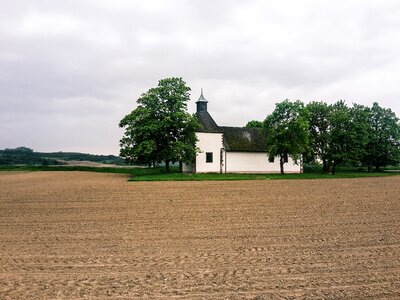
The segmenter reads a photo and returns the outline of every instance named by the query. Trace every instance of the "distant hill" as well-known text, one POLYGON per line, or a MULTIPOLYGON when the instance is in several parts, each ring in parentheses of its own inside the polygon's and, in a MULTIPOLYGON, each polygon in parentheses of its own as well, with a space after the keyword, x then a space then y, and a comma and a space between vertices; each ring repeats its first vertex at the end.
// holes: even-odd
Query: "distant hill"
POLYGON ((110 155, 96 155, 83 153, 73 152, 53 152, 49 153, 41 152, 36 152, 30 148, 24 147, 19 147, 17 148, 0 150, 0 165, 13 165, 17 164, 36 165, 60 165, 65 164, 69 161, 86 161, 99 163, 103 164, 107 164, 124 165, 124 160, 118 156, 110 155))

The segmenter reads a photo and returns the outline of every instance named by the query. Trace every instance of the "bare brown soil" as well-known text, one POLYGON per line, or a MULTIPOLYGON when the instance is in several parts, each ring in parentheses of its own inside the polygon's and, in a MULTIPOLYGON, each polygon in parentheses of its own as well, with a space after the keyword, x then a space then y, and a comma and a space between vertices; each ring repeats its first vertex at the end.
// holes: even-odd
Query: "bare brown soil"
POLYGON ((131 298, 234 299, 287 299, 400 298, 400 177, 328 180, 252 181, 217 182, 127 182, 125 175, 76 172, 0 172, 0 299, 11 299, 131 298))

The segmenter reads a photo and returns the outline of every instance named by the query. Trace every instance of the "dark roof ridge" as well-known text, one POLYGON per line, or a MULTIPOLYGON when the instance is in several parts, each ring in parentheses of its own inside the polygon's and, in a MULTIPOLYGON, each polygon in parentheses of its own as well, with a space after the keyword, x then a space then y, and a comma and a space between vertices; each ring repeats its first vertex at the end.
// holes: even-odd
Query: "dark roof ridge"
POLYGON ((224 136, 224 145, 227 151, 250 152, 266 152, 266 140, 261 128, 232 127, 230 126, 220 126, 224 136))

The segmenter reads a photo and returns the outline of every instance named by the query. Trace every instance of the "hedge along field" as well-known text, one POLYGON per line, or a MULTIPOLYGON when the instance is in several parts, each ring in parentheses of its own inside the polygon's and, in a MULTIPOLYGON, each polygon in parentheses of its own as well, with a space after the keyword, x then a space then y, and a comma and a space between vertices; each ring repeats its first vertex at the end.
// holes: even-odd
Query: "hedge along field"
POLYGON ((171 182, 126 182, 130 175, 81 172, 13 172, 0 172, 0 298, 146 298, 219 299, 234 298, 262 299, 279 298, 400 298, 400 176, 350 179, 223 181, 171 182))

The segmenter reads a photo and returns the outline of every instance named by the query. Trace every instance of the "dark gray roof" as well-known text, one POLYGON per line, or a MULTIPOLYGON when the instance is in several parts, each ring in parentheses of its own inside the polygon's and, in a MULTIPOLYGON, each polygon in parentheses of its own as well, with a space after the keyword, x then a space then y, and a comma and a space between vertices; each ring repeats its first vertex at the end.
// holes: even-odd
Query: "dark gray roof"
POLYGON ((261 128, 228 127, 226 126, 218 126, 211 116, 207 111, 199 111, 195 114, 201 126, 198 132, 215 133, 223 133, 224 146, 226 151, 261 152, 266 152, 266 141, 263 133, 261 128))
POLYGON ((223 130, 224 144, 226 151, 256 152, 266 152, 266 140, 261 128, 254 128, 234 127, 230 127, 222 126, 219 128, 223 130))
POLYGON ((220 128, 213 119, 210 114, 206 111, 198 111, 197 113, 196 111, 196 116, 201 126, 202 127, 196 131, 202 132, 213 133, 222 133, 222 131, 220 128))

